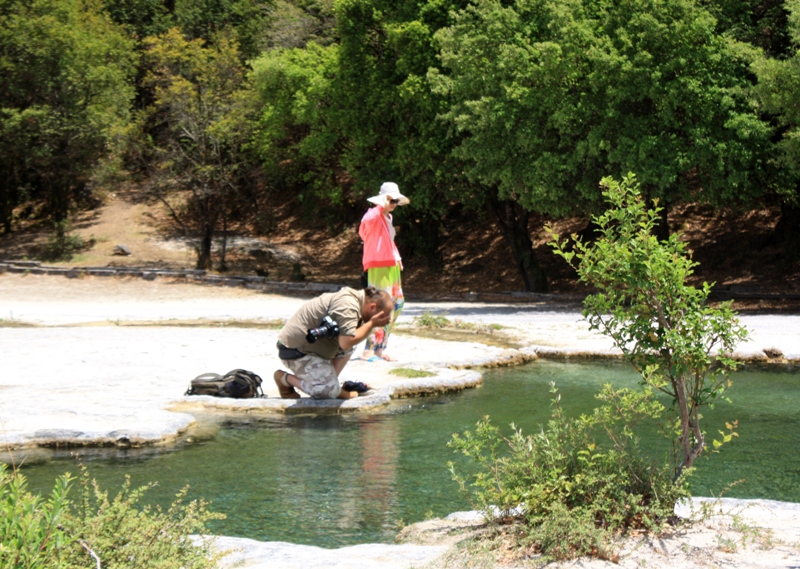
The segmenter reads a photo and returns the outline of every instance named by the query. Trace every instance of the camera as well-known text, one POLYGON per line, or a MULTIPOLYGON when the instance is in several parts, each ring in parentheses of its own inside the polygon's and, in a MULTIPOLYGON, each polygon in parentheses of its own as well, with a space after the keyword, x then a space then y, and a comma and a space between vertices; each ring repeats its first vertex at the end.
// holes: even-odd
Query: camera
POLYGON ((337 322, 333 320, 330 316, 327 315, 322 318, 320 325, 316 328, 312 328, 307 331, 306 340, 309 343, 314 343, 321 338, 334 338, 339 335, 339 328, 337 322))

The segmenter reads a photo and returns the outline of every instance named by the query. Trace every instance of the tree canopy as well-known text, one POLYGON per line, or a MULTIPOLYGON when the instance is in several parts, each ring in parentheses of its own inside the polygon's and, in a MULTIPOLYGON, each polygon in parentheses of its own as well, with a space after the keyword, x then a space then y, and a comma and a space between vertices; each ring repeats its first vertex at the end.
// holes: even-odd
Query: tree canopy
MULTIPOLYGON (((198 269, 212 269, 212 242, 216 232, 247 216, 236 215, 239 190, 246 182, 246 160, 243 148, 249 139, 248 125, 252 123, 249 86, 234 42, 220 38, 215 45, 206 48, 204 40, 187 41, 177 29, 172 29, 161 36, 151 37, 145 41, 148 71, 144 82, 154 88, 155 102, 148 110, 148 120, 162 124, 155 144, 152 176, 154 193, 168 208, 174 220, 190 239, 197 237, 198 269)), ((225 268, 224 243, 219 268, 225 268)))
POLYGON ((592 212, 599 202, 598 180, 604 176, 636 171, 646 195, 668 204, 684 199, 718 204, 749 199, 762 193, 765 182, 762 174, 769 157, 771 128, 760 118, 744 94, 751 81, 747 67, 754 57, 753 48, 717 33, 713 16, 692 0, 630 0, 622 2, 597 2, 540 0, 505 3, 494 0, 476 3, 459 13, 455 25, 437 33, 443 63, 449 75, 432 74, 435 89, 450 96, 451 105, 445 116, 465 137, 455 151, 469 161, 469 176, 487 185, 498 185, 502 196, 512 196, 531 210, 560 216, 577 208, 592 212))
POLYGON ((48 213, 56 223, 66 218, 74 201, 85 191, 95 163, 111 151, 111 142, 117 128, 127 120, 134 91, 131 82, 135 62, 131 41, 101 8, 98 0, 35 0, 28 2, 4 0, 0 4, 0 67, 3 77, 0 88, 0 216, 6 232, 10 231, 13 208, 25 199, 36 198, 43 200, 48 213))
MULTIPOLYGON (((37 202, 41 216, 62 221, 84 196, 91 196, 91 181, 109 156, 119 176, 153 176, 163 157, 185 146, 174 110, 178 91, 153 77, 184 77, 202 98, 203 85, 254 85, 230 90, 230 102, 204 110, 212 124, 235 124, 236 142, 223 144, 257 157, 260 184, 225 170, 242 157, 203 164, 209 179, 228 179, 235 195, 263 204, 271 191, 293 196, 312 214, 335 226, 354 223, 383 180, 396 181, 412 203, 398 212, 403 253, 423 254, 432 270, 442 269, 441 220, 457 214, 493 222, 502 233, 526 289, 545 291, 549 283, 533 250, 531 220, 536 216, 589 216, 603 205, 598 180, 636 171, 643 195, 662 204, 661 232, 673 204, 696 201, 716 207, 750 207, 779 199, 787 217, 795 200, 798 175, 794 107, 796 95, 797 1, 665 0, 229 0, 0 0, 0 62, 6 79, 0 87, 0 150, 5 158, 0 193, 0 218, 7 233, 21 203, 37 202), (154 45, 193 46, 181 51, 179 65, 154 59, 154 45), (235 53, 239 62, 211 63, 208 54, 235 53)), ((191 192, 189 178, 174 176, 173 183, 191 192)), ((251 229, 269 226, 263 211, 251 229)))

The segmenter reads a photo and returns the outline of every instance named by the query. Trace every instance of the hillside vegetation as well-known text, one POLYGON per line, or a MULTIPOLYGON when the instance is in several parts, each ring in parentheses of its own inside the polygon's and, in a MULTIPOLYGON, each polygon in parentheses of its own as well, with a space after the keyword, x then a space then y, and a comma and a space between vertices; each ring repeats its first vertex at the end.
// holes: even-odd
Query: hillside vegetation
POLYGON ((412 201, 395 215, 409 293, 567 292, 576 290, 573 273, 547 249, 543 225, 592 237, 588 220, 602 208, 600 178, 635 173, 646 200, 663 208, 656 234, 684 231, 700 267, 698 277, 725 286, 788 294, 796 289, 800 251, 798 141, 800 0, 736 3, 723 0, 530 1, 248 0, 6 0, 0 11, 0 59, 5 79, 0 88, 0 241, 3 258, 37 258, 50 263, 176 265, 289 279, 356 283, 359 273, 358 221, 383 180, 394 180, 412 201), (110 254, 118 243, 132 248, 130 258, 110 254))

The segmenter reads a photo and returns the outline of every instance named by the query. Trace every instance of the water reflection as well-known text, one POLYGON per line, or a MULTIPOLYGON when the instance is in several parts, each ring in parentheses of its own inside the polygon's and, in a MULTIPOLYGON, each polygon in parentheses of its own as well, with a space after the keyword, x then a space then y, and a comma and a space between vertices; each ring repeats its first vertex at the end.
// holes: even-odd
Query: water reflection
POLYGON ((350 479, 341 480, 344 489, 343 498, 339 511, 340 518, 337 525, 343 532, 356 528, 378 530, 391 528, 396 518, 397 495, 396 476, 398 453, 398 422, 378 417, 371 417, 358 422, 358 436, 361 454, 359 467, 350 479))
MULTIPOLYGON (((385 536, 392 528, 397 516, 397 465, 399 449, 399 426, 394 417, 343 418, 339 417, 302 417, 288 419, 289 428, 254 437, 260 441, 256 444, 246 443, 254 449, 242 457, 234 470, 238 473, 256 463, 261 470, 261 487, 247 504, 240 504, 235 510, 236 519, 227 521, 225 527, 236 526, 240 534, 251 536, 255 533, 266 539, 331 546, 343 542, 358 543, 385 536)), ((216 494, 215 501, 229 504, 235 497, 216 494)))
MULTIPOLYGON (((612 362, 536 362, 525 366, 487 371, 484 387, 441 397, 395 402, 391 414, 364 417, 344 416, 294 416, 226 423, 212 438, 183 439, 177 447, 140 449, 80 451, 91 472, 107 490, 119 487, 127 472, 136 487, 155 480, 159 484, 146 495, 149 502, 168 505, 181 487, 191 483, 190 497, 213 501, 212 509, 225 513, 229 519, 214 524, 210 530, 221 534, 333 547, 368 542, 393 542, 397 521, 412 522, 472 507, 451 480, 446 465, 449 460, 464 460, 445 446, 453 433, 471 429, 483 415, 491 415, 493 423, 507 433, 512 422, 531 434, 550 419, 549 382, 557 382, 566 414, 588 413, 597 403, 594 397, 602 383, 611 382, 618 387, 637 385, 637 376, 627 366, 612 362)), ((796 368, 762 369, 750 366, 735 375, 730 404, 722 402, 704 415, 709 432, 726 421, 738 418, 740 437, 718 454, 709 454, 699 462, 692 489, 695 495, 719 494, 728 483, 745 477, 746 482, 733 488, 727 496, 800 501, 800 455, 794 451, 800 436, 800 378, 796 368)), ((25 465, 32 489, 48 492, 58 474, 78 470, 71 457, 25 465)))

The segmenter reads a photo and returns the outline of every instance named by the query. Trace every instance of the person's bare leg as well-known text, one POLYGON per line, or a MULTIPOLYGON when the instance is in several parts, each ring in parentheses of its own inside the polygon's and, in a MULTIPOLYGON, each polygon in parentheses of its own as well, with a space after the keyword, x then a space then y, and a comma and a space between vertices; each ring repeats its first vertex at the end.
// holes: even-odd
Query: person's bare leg
POLYGON ((376 350, 374 354, 376 356, 386 361, 395 361, 395 359, 386 354, 385 355, 382 349, 380 350, 376 350))
POLYGON ((286 379, 288 383, 294 387, 299 388, 301 388, 301 381, 298 377, 291 374, 287 374, 286 379))

